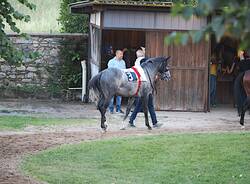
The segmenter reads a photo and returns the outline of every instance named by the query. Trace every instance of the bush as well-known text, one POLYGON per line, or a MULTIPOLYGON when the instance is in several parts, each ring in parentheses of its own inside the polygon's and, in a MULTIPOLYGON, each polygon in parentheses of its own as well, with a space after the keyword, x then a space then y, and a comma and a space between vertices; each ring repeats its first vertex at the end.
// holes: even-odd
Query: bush
MULTIPOLYGON (((49 80, 49 90, 53 93, 60 91, 64 91, 71 87, 81 87, 82 72, 81 69, 81 61, 85 59, 86 60, 88 56, 86 55, 88 54, 87 41, 85 36, 81 39, 66 39, 61 42, 62 46, 60 50, 60 63, 57 68, 57 72, 52 72, 51 80, 49 80)), ((74 15, 70 13, 68 5, 77 1, 78 0, 61 0, 60 9, 60 15, 58 20, 61 25, 61 33, 88 33, 88 15, 74 15)))
POLYGON ((60 31, 64 33, 87 33, 88 31, 88 15, 76 15, 70 14, 69 7, 67 6, 71 3, 77 2, 77 0, 61 0, 60 11, 60 15, 58 21, 59 21, 61 25, 61 29, 60 31))
POLYGON ((60 82, 62 86, 63 89, 66 89, 70 87, 77 87, 81 86, 82 71, 81 66, 81 61, 87 58, 87 44, 86 37, 83 37, 83 39, 75 40, 69 39, 65 40, 61 43, 62 47, 59 54, 60 54, 60 65, 58 69, 58 72, 60 76, 60 82))

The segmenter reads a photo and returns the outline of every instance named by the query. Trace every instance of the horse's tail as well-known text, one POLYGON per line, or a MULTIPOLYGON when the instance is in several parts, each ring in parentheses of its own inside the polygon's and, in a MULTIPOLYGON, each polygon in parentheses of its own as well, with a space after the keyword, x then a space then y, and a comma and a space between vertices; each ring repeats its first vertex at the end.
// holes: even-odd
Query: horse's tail
POLYGON ((101 72, 95 76, 90 80, 88 85, 89 93, 89 97, 91 101, 96 103, 97 104, 100 98, 101 99, 103 95, 103 94, 100 83, 101 75, 102 77, 102 72, 101 72))
POLYGON ((236 78, 234 84, 234 96, 237 107, 239 117, 240 115, 243 107, 244 101, 245 101, 247 96, 243 86, 243 79, 245 72, 243 72, 239 74, 236 78))

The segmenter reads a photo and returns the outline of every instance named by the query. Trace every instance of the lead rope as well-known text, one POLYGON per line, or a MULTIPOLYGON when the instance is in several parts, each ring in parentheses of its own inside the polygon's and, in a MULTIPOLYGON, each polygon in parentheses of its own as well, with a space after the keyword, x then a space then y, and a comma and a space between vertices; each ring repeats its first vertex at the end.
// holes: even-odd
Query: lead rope
POLYGON ((151 86, 153 90, 153 94, 155 90, 156 94, 157 94, 157 90, 156 89, 152 83, 149 73, 147 69, 148 68, 145 68, 149 79, 150 81, 151 86))

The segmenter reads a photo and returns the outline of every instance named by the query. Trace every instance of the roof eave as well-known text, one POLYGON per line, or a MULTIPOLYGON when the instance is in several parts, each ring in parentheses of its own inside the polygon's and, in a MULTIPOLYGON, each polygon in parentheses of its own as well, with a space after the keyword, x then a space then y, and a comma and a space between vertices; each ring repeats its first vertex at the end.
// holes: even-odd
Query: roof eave
POLYGON ((88 14, 100 11, 109 10, 120 10, 139 11, 147 11, 164 12, 169 12, 171 7, 172 6, 149 6, 131 5, 125 5, 107 4, 95 4, 91 2, 85 3, 87 2, 80 2, 76 3, 73 3, 69 5, 70 11, 71 13, 82 14, 88 14))

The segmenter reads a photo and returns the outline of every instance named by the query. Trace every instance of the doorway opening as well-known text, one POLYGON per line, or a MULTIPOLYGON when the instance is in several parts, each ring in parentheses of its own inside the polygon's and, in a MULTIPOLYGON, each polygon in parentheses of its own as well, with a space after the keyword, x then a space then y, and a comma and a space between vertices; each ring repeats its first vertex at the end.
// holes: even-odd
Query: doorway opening
POLYGON ((217 75, 216 96, 216 104, 221 105, 229 105, 233 107, 234 106, 234 102, 233 89, 234 81, 237 75, 237 71, 236 67, 232 67, 233 63, 235 60, 237 56, 238 46, 238 41, 229 36, 224 36, 218 44, 216 44, 215 39, 214 37, 212 40, 211 48, 212 52, 212 55, 215 54, 216 58, 219 62, 217 70, 217 75))
MULTIPOLYGON (((145 35, 146 35, 144 31, 124 30, 103 30, 102 33, 102 39, 101 60, 101 68, 99 69, 103 70, 107 68, 108 61, 114 57, 115 57, 115 52, 116 50, 120 50, 124 51, 123 58, 126 64, 126 68, 130 68, 135 65, 134 64, 136 59, 136 52, 138 48, 142 46, 145 47, 145 35)), ((128 98, 122 98, 122 104, 127 103, 128 98)))
POLYGON ((136 59, 136 51, 140 46, 144 46, 145 48, 145 33, 144 31, 124 30, 103 30, 102 35, 102 43, 101 64, 101 70, 107 68, 108 61, 114 57, 115 55, 115 51, 119 49, 120 50, 124 50, 125 48, 123 60, 124 59, 126 63, 126 67, 129 68, 133 66, 136 59))

